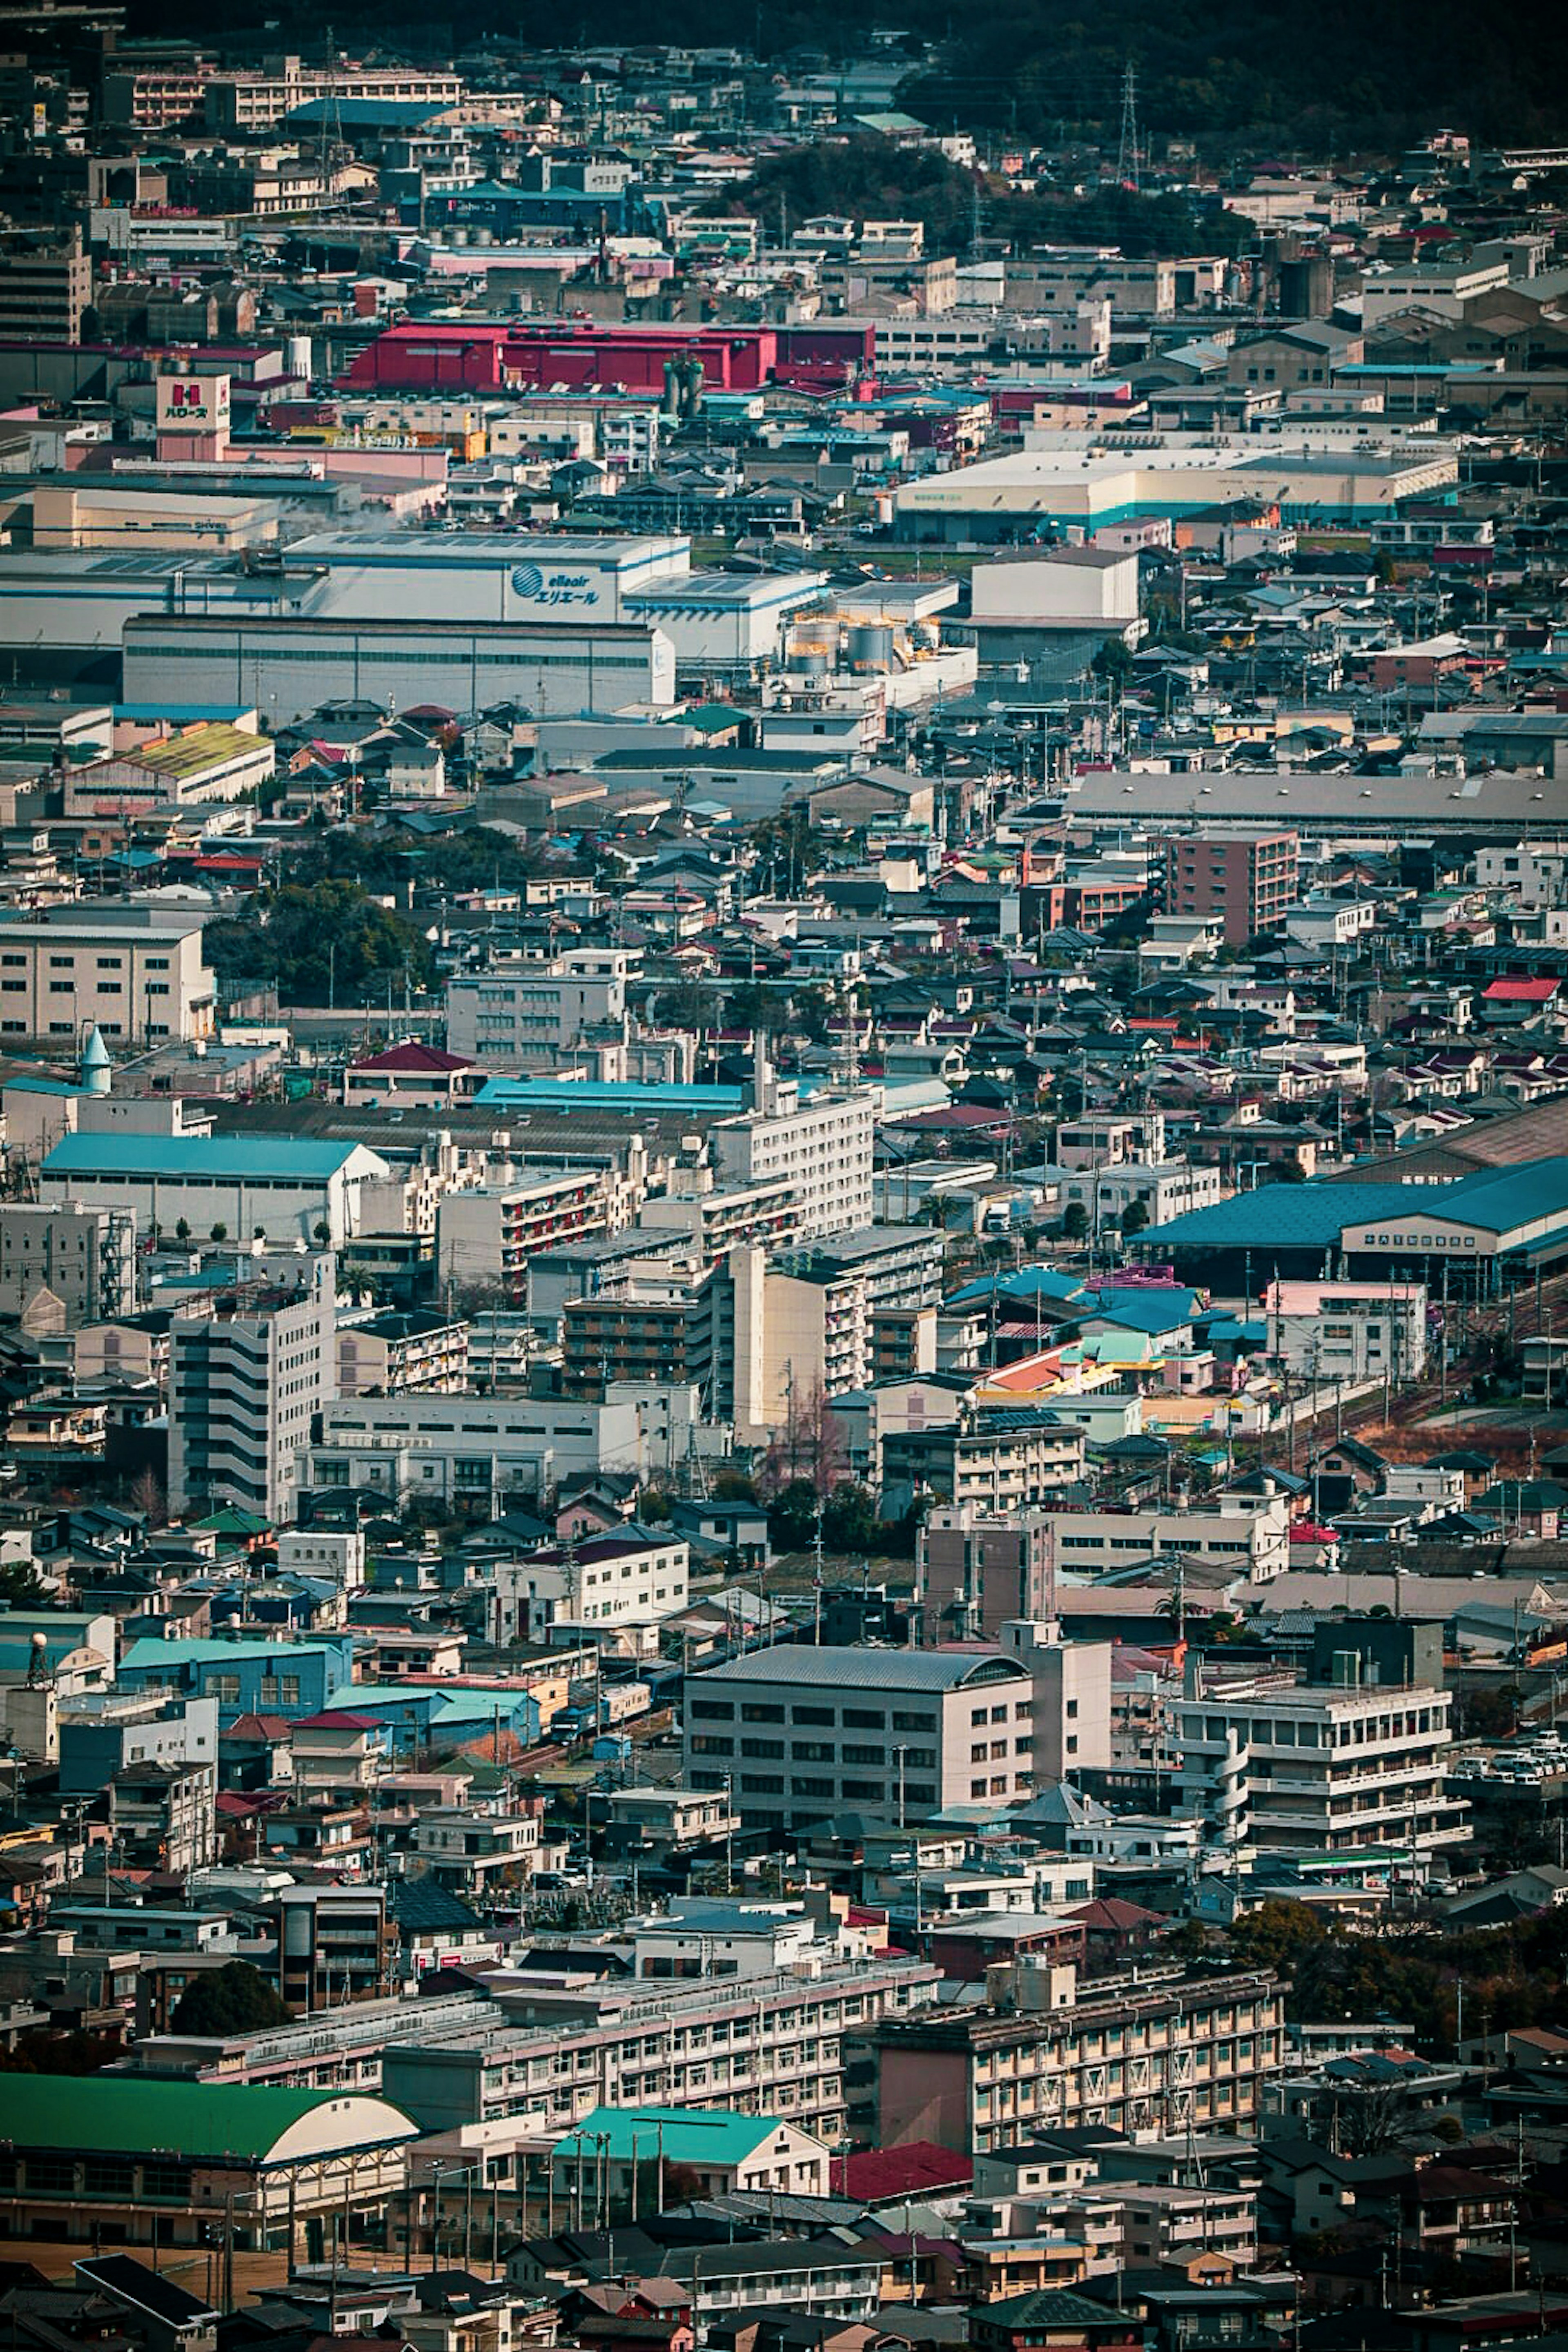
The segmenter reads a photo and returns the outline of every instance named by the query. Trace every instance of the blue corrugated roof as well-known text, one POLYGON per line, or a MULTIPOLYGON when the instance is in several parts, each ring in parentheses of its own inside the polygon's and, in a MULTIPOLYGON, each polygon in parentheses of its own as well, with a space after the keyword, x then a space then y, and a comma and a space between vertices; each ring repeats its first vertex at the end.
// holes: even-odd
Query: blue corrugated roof
MULTIPOLYGON (((1466 1220, 1488 1231, 1501 1233, 1527 1223, 1568 1212, 1568 1156, 1556 1156, 1507 1170, 1481 1171, 1444 1191, 1440 1200, 1431 1204, 1445 1213, 1461 1207, 1466 1220)), ((1405 1201, 1406 1211, 1422 1203, 1405 1201)))
POLYGON ((237 1182, 271 1178, 307 1181, 322 1180, 335 1174, 361 1146, 352 1141, 317 1141, 289 1138, 177 1138, 118 1133, 113 1135, 76 1135, 63 1139, 42 1163, 45 1176, 91 1174, 123 1175, 130 1182, 144 1177, 229 1179, 237 1182))
POLYGON ((1279 1248, 1328 1247, 1336 1243, 1342 1227, 1396 1213, 1448 1206, 1456 1188, 1440 1184, 1388 1183, 1342 1184, 1268 1184, 1144 1230, 1140 1244, 1160 1247, 1279 1248))

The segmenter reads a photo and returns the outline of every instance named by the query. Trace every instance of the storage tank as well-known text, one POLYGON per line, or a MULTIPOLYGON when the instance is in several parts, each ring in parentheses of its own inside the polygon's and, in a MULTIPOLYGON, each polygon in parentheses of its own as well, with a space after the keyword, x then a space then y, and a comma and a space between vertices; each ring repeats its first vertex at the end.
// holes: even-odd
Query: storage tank
POLYGON ((891 667, 893 656, 893 633, 891 627, 884 624, 854 624, 848 628, 847 646, 849 667, 854 672, 885 671, 891 667))

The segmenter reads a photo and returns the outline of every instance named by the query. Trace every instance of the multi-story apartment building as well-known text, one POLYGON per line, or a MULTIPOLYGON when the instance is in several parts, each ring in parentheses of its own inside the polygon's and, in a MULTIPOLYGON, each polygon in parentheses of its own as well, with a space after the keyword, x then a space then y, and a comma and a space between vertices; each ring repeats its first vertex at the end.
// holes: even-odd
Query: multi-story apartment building
MULTIPOLYGON (((1039 1997, 1057 2005, 926 2010, 883 2019, 853 2038, 845 2053, 860 2126, 878 2147, 919 2140, 978 2153, 1022 2143, 1058 2128, 1093 2126, 1128 2132, 1241 2127, 1258 2112, 1261 2082, 1279 2064, 1283 2035, 1282 1991, 1267 1971, 1171 1979, 1091 1998, 1062 1998, 1073 1991, 1071 1970, 1037 1970, 1039 1997)), ((1016 1971, 1020 2003, 1035 1998, 1026 1966, 1016 1971)))
POLYGON ((728 1267, 720 1265, 688 1279, 675 1274, 622 1272, 599 1294, 567 1301, 563 1312, 562 1339, 564 1385, 572 1394, 596 1395, 616 1381, 692 1383, 700 1389, 715 1417, 729 1418, 733 1411, 734 1287, 728 1267))
POLYGON ((580 1541, 569 1549, 553 1546, 518 1559, 497 1561, 493 1570, 493 1638, 500 1643, 550 1641, 556 1627, 595 1628, 636 1623, 651 1625, 686 1607, 689 1596, 689 1548, 684 1539, 630 1526, 580 1541))
POLYGON ((216 1757, 205 1761, 161 1761, 150 1759, 126 1765, 108 1784, 111 1836, 122 1868, 145 1867, 180 1876, 215 1862, 217 1851, 216 1804, 216 1757))
POLYGON ((13 234, 0 240, 0 341, 80 343, 83 315, 91 301, 90 264, 79 226, 57 235, 13 234))
POLYGON ((1162 1552, 1193 1555, 1233 1568, 1237 1575, 1258 1582, 1282 1573, 1289 1565, 1290 1506, 1286 1497, 1239 1496, 1221 1496, 1211 1507, 1189 1511, 1151 1507, 1125 1511, 1061 1510, 1051 1513, 1058 1568, 1098 1574, 1162 1552))
POLYGON ((135 1226, 130 1212, 116 1208, 10 1202, 0 1207, 0 1315, 18 1318, 42 1290, 50 1293, 63 1306, 67 1328, 115 1320, 134 1311, 135 1226))
POLYGON ((910 1483, 990 1515, 1045 1505, 1082 1475, 1086 1442, 1085 1430, 1046 1406, 991 1406, 960 1399, 952 1415, 931 1426, 890 1425, 879 1432, 880 1484, 910 1483))
POLYGON ((542 1248, 605 1231, 609 1219, 608 1193, 604 1173, 591 1169, 566 1169, 555 1173, 543 1172, 479 1189, 446 1192, 437 1204, 436 1248, 439 1281, 499 1288, 511 1306, 527 1304, 529 1261, 542 1248))
POLYGON ((103 71, 101 111, 106 123, 141 129, 163 129, 195 119, 200 113, 204 89, 216 70, 217 59, 214 54, 183 49, 158 60, 139 55, 134 65, 103 71))
POLYGON ((937 1307, 942 1282, 942 1237, 922 1226, 869 1225, 815 1242, 802 1240, 767 1257, 756 1247, 735 1249, 729 1257, 733 1308, 733 1412, 738 1427, 756 1433, 784 1425, 793 1407, 819 1389, 829 1397, 871 1386, 890 1351, 904 1350, 920 1365, 921 1331, 928 1344, 924 1369, 934 1368, 937 1307))
POLYGON ((437 1807, 420 1811, 414 1828, 413 1870, 449 1891, 472 1895, 499 1885, 515 1885, 531 1877, 540 1860, 542 1819, 537 1811, 515 1811, 501 1816, 474 1807, 437 1807))
POLYGON ((263 1294, 244 1309, 175 1324, 172 1330, 168 1496, 172 1515, 196 1514, 230 1504, 276 1522, 292 1518, 299 1458, 310 1437, 313 1418, 335 1393, 334 1261, 323 1253, 302 1263, 300 1290, 263 1294))
POLYGON ((169 919, 162 909, 89 903, 33 916, 0 918, 0 1033, 17 1037, 77 1038, 94 1024, 105 1037, 186 1040, 212 1035, 215 1014, 215 977, 203 960, 201 923, 169 919))
POLYGON ((783 1180, 793 1188, 800 1235, 805 1239, 868 1227, 873 1220, 872 1160, 877 1097, 872 1089, 823 1090, 801 1097, 792 1086, 775 1081, 764 1062, 752 1086, 753 1107, 717 1122, 710 1132, 711 1163, 727 1181, 743 1186, 783 1180))
POLYGON ((1121 1225, 1131 1202, 1142 1203, 1148 1224, 1162 1224, 1180 1215, 1217 1203, 1228 1190, 1220 1167, 1179 1159, 1161 1161, 1133 1160, 1102 1168, 1047 1168, 1042 1171, 1046 1181, 1056 1185, 1064 1206, 1077 1203, 1086 1208, 1095 1234, 1107 1225, 1121 1225))
POLYGON ((848 2119, 841 2037, 930 2000, 940 1973, 929 1961, 895 1958, 838 1961, 829 1950, 806 1969, 797 1964, 767 1975, 657 1984, 645 1980, 572 1984, 569 1994, 548 1978, 518 1988, 528 2022, 500 2022, 446 2042, 400 2042, 386 2049, 381 2064, 384 2095, 430 2130, 532 2113, 547 2131, 567 2130, 600 2105, 650 2104, 780 2114, 834 2146, 844 2138, 848 2119))
POLYGON ((578 1047, 591 1031, 619 1028, 625 1018, 626 982, 640 961, 637 952, 610 947, 573 949, 542 963, 497 967, 481 973, 455 978, 448 983, 446 1001, 447 1045, 452 1052, 482 1057, 490 1067, 557 1067, 562 1056, 578 1047))
POLYGON ((1325 1388, 1390 1377, 1400 1381, 1420 1377, 1426 1364, 1428 1291, 1423 1283, 1399 1285, 1375 1281, 1314 1282, 1272 1282, 1265 1294, 1264 1307, 1269 1350, 1299 1379, 1319 1382, 1325 1388))
POLYGON ((1300 844, 1295 830, 1261 828, 1175 834, 1165 839, 1162 906, 1165 914, 1187 918, 1215 916, 1222 919, 1226 942, 1240 946, 1258 935, 1283 929, 1287 911, 1299 895, 1300 844))
POLYGON ((306 2014, 387 1992, 396 1939, 386 1916, 385 1889, 380 1885, 297 1885, 285 1888, 272 1898, 271 1909, 278 1931, 279 1990, 287 2003, 306 2014))
POLYGON ((748 1821, 763 1828, 793 1827, 848 1811, 884 1825, 925 1818, 953 1805, 1021 1798, 1033 1790, 1034 1683, 1021 1661, 997 1652, 871 1651, 791 1645, 734 1658, 689 1683, 685 1711, 685 1780, 695 1789, 730 1788, 748 1821))
POLYGON ((386 1312, 358 1322, 339 1324, 337 1333, 337 1393, 342 1396, 465 1391, 468 1386, 468 1328, 464 1321, 426 1311, 386 1312))
POLYGON ((1176 1712, 1180 1808, 1200 1812, 1218 1785, 1228 1749, 1239 1760, 1247 1796, 1248 1841, 1254 1848, 1274 1852, 1321 1853, 1384 1847, 1422 1861, 1468 1842, 1468 1808, 1445 1791, 1445 1766, 1450 1743, 1448 1692, 1423 1685, 1400 1689, 1285 1685, 1250 1678, 1183 1698, 1176 1712))
POLYGON ((688 1234, 703 1264, 714 1264, 731 1248, 750 1244, 779 1247, 797 1238, 798 1227, 793 1186, 783 1178, 746 1185, 719 1186, 711 1169, 700 1166, 676 1171, 665 1192, 645 1200, 638 1213, 637 1224, 663 1236, 677 1233, 688 1234))
POLYGON ((1036 1511, 994 1516, 969 1504, 936 1506, 923 1521, 917 1539, 915 1600, 922 1642, 931 1645, 952 1639, 997 1640, 1003 1625, 1012 1619, 1042 1620, 1054 1613, 1054 1559, 1048 1517, 1036 1511))
POLYGON ((330 98, 342 105, 361 100, 435 109, 454 106, 464 94, 464 82, 457 74, 399 68, 373 68, 349 63, 308 68, 297 55, 272 59, 261 72, 224 75, 206 79, 203 94, 205 123, 211 129, 246 133, 269 131, 294 110, 315 100, 330 98))

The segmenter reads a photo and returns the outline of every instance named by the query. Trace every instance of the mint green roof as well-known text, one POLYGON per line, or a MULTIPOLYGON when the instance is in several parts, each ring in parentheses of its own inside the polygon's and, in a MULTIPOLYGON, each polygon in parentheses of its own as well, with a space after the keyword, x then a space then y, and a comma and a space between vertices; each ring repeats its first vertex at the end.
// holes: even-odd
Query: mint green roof
POLYGON ((261 1535, 271 1527, 272 1521, 266 1517, 249 1513, 234 1507, 225 1507, 195 1522, 194 1527, 197 1531, 247 1537, 261 1535))
MULTIPOLYGON (((207 2160, 233 2157, 264 2161, 276 2144, 300 2120, 344 2097, 342 2092, 313 2092, 246 2085, 220 2085, 101 2074, 85 2076, 6 2075, 0 2105, 0 2140, 17 2147, 168 2156, 207 2160)), ((369 2095, 356 2095, 384 2112, 387 2141, 414 2137, 416 2129, 398 2109, 369 2095)), ((368 2144, 363 2132, 346 2134, 355 2146, 368 2144)))
POLYGON ((324 1650, 335 1654, 338 1637, 331 1643, 326 1639, 251 1640, 140 1638, 132 1643, 121 1662, 122 1671, 142 1669, 163 1664, 224 1664, 258 1657, 295 1661, 302 1654, 319 1654, 324 1650))
POLYGON ((720 2167, 741 2163, 782 2126, 782 2119, 719 2110, 691 2110, 655 2105, 641 2107, 600 2106, 556 2144, 552 2156, 571 2161, 595 2154, 595 2141, 607 2137, 610 2161, 632 2161, 634 2131, 637 2162, 657 2160, 661 2126, 664 2159, 669 2163, 720 2167))

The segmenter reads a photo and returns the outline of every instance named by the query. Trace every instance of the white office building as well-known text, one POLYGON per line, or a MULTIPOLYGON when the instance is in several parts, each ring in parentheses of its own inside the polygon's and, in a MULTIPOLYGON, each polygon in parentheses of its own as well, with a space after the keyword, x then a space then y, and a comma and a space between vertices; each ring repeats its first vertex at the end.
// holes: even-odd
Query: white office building
POLYGON ((0 918, 0 1033, 17 1038, 79 1039, 92 1024, 106 1037, 144 1040, 205 1038, 214 1033, 215 977, 203 958, 201 923, 145 908, 104 907, 89 902, 38 914, 0 918))
MULTIPOLYGON (((542 717, 616 709, 631 704, 669 705, 675 697, 675 656, 668 636, 654 627, 585 620, 482 624, 440 618, 345 620, 328 610, 297 620, 184 614, 141 615, 124 624, 123 688, 127 700, 154 700, 167 694, 171 673, 184 677, 190 695, 206 703, 245 698, 267 712, 270 724, 291 724, 328 700, 348 698, 403 709, 427 702, 469 714, 501 701, 517 701, 542 717)), ((426 584, 428 609, 441 614, 441 582, 426 584)))
POLYGON ((1034 1789, 1034 1685, 1024 1663, 1004 1653, 784 1646, 736 1658, 689 1681, 685 1694, 685 1781, 699 1790, 728 1787, 750 1823, 787 1828, 851 1811, 884 1826, 927 1818, 953 1805, 1001 1803, 1026 1797, 1034 1789))
POLYGON ((321 1439, 310 1448, 308 1484, 313 1488, 368 1488, 396 1501, 428 1501, 494 1516, 515 1501, 537 1505, 573 1475, 623 1470, 641 1476, 664 1457, 638 1400, 623 1396, 595 1402, 575 1399, 422 1395, 336 1401, 322 1409, 321 1439))
POLYGON ((497 967, 482 973, 460 976, 448 982, 446 1003, 447 1050, 484 1060, 491 1068, 555 1067, 563 1055, 579 1046, 586 1033, 621 1024, 625 1018, 626 982, 641 959, 634 952, 609 948, 574 949, 545 962, 497 967))
POLYGON ((1181 1510, 1152 1506, 1126 1511, 1061 1511, 1050 1513, 1058 1574, 1079 1570, 1095 1576, 1159 1553, 1188 1555, 1232 1569, 1237 1578, 1260 1582, 1279 1575, 1289 1566, 1289 1504, 1284 1496, 1222 1496, 1210 1509, 1181 1510))

